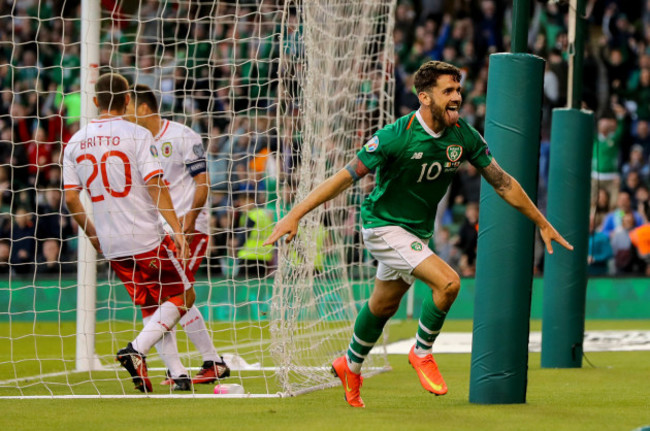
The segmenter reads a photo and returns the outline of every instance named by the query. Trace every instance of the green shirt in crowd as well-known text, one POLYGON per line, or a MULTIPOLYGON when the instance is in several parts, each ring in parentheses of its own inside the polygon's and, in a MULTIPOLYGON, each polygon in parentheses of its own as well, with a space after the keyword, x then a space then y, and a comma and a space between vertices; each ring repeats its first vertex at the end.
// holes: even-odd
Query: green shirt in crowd
POLYGON ((607 136, 603 136, 597 133, 594 139, 593 147, 592 166, 592 172, 602 173, 616 173, 619 171, 618 166, 620 145, 622 140, 624 129, 624 123, 622 119, 618 119, 618 124, 615 132, 607 136))

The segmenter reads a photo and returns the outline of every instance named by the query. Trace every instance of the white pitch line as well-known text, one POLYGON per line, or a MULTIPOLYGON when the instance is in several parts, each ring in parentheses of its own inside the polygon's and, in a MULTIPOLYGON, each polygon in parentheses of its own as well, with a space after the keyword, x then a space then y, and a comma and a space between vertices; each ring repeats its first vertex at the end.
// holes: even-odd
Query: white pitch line
MULTIPOLYGON (((584 352, 621 351, 650 351, 650 331, 637 330, 613 331, 589 331, 585 333, 583 348, 584 352)), ((433 346, 433 353, 471 353, 472 339, 472 333, 448 332, 443 331, 437 339, 433 346)), ((387 345, 386 350, 388 354, 401 354, 406 355, 415 342, 415 337, 407 340, 403 340, 387 345)), ((541 352, 541 332, 531 332, 529 338, 529 352, 541 352)), ((383 347, 375 347, 370 354, 383 353, 383 347)))

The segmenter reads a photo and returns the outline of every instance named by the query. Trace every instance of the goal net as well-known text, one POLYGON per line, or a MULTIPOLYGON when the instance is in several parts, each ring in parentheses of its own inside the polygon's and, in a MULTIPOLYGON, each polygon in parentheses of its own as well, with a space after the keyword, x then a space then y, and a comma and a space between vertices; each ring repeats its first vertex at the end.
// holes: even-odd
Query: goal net
MULTIPOLYGON (((210 180, 210 248, 196 276, 196 304, 206 322, 216 348, 232 369, 231 377, 223 382, 243 385, 246 396, 294 395, 339 383, 329 374, 330 362, 346 350, 358 308, 369 295, 374 275, 372 260, 364 251, 359 234, 359 204, 373 182, 369 177, 306 216, 294 241, 265 250, 258 246, 272 225, 327 177, 342 168, 377 129, 393 120, 393 29, 394 0, 242 1, 177 0, 128 2, 84 0, 80 4, 42 0, 23 0, 0 14, 0 57, 0 191, 1 195, 0 280, 0 397, 48 396, 101 397, 135 395, 129 375, 115 363, 115 354, 142 329, 142 316, 103 257, 96 255, 70 216, 62 197, 61 155, 71 135, 95 116, 92 101, 94 80, 104 72, 119 72, 133 84, 147 84, 156 94, 161 117, 184 124, 202 136, 210 180), (259 216, 253 224, 248 216, 253 208, 259 216)), ((176 396, 169 386, 159 386, 167 370, 154 348, 147 358, 155 395, 176 396)), ((195 375, 203 360, 180 328, 177 332, 181 361, 195 375)), ((372 374, 387 369, 386 354, 370 355, 363 373, 372 374)), ((213 385, 194 385, 189 396, 212 396, 213 385)))

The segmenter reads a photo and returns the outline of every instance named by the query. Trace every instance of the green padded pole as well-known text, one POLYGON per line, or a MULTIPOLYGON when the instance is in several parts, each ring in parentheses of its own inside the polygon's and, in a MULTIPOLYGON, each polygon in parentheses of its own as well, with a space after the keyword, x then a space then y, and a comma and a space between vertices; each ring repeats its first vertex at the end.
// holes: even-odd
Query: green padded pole
POLYGON ((546 254, 544 269, 542 344, 541 366, 548 368, 580 368, 582 363, 587 277, 587 259, 588 253, 591 161, 594 129, 594 118, 591 112, 565 108, 554 110, 552 115, 551 144, 547 213, 549 221, 575 247, 572 252, 556 244, 552 255, 546 254))
POLYGON ((530 7, 530 0, 514 0, 513 5, 512 18, 513 22, 512 26, 511 45, 511 52, 516 53, 526 53, 528 46, 528 36, 530 7))
POLYGON ((575 29, 575 40, 573 46, 573 53, 569 57, 569 74, 570 86, 569 103, 568 107, 577 109, 581 108, 583 89, 582 81, 584 80, 583 73, 585 36, 587 32, 586 0, 576 0, 576 9, 570 8, 569 19, 574 19, 575 29))
MULTIPOLYGON (((533 223, 499 197, 491 186, 483 178, 481 188, 473 334, 469 402, 483 404, 501 404, 524 403, 526 398, 529 324, 532 287, 533 251, 535 228, 533 223)), ((495 158, 501 167, 517 180, 532 200, 536 200, 544 62, 542 58, 527 54, 492 54, 490 58, 488 81, 485 137, 495 158)))

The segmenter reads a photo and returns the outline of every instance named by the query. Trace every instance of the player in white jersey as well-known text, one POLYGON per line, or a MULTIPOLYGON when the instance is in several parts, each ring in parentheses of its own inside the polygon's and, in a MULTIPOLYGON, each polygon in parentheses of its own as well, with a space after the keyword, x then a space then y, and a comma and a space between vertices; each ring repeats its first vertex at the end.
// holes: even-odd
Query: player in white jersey
MULTIPOLYGON (((131 88, 131 100, 128 105, 125 118, 144 127, 152 133, 157 154, 163 169, 163 179, 169 188, 174 206, 182 225, 183 231, 189 237, 190 255, 187 272, 194 276, 205 255, 209 241, 208 230, 209 220, 207 206, 209 187, 204 150, 201 137, 190 128, 177 122, 162 119, 158 112, 158 102, 152 90, 147 85, 136 85, 131 88)), ((230 375, 229 367, 218 354, 213 344, 204 320, 197 306, 192 306, 179 322, 202 356, 203 364, 198 374, 192 379, 192 383, 210 383, 230 375)), ((175 332, 172 330, 155 345, 168 369, 169 378, 163 384, 175 383, 174 390, 187 390, 191 389, 187 372, 178 355, 175 332)), ((143 307, 142 312, 145 325, 153 312, 153 308, 143 307)))
POLYGON ((66 201, 71 214, 86 233, 96 250, 108 259, 112 268, 123 282, 135 304, 143 306, 154 298, 156 311, 140 333, 128 346, 117 353, 117 359, 131 375, 136 388, 144 392, 152 392, 152 387, 148 375, 145 357, 153 345, 172 329, 194 302, 193 276, 187 274, 183 267, 189 256, 189 248, 174 210, 171 197, 162 177, 162 168, 156 157, 153 137, 149 131, 122 118, 130 98, 127 79, 118 74, 104 74, 97 81, 95 87, 96 96, 94 100, 101 115, 75 134, 64 149, 63 170, 66 201), (88 217, 80 200, 80 192, 85 188, 89 195, 94 215, 94 222, 88 217), (173 240, 164 231, 158 215, 162 215, 173 231, 173 240))

